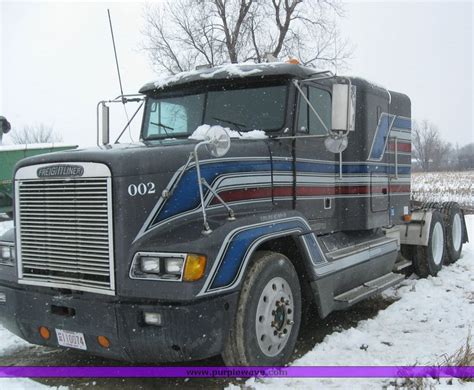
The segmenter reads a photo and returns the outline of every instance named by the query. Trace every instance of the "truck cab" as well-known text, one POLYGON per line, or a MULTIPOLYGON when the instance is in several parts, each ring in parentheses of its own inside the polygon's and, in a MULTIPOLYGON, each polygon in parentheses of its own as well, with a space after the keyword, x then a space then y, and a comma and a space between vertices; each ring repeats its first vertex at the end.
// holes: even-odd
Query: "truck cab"
MULTIPOLYGON (((321 318, 351 305, 399 282, 405 276, 393 272, 400 260, 401 246, 423 273, 436 274, 445 258, 446 219, 436 207, 414 210, 410 202, 411 108, 409 97, 359 78, 342 77, 294 64, 272 63, 251 65, 230 65, 178 74, 143 86, 144 109, 140 142, 132 144, 106 144, 90 149, 67 151, 24 159, 14 169, 15 255, 0 265, 0 316, 5 327, 33 344, 79 348, 97 355, 131 361, 164 362, 201 359, 220 354, 228 365, 285 365, 293 352, 304 306, 313 300, 321 318), (417 252, 429 250, 430 265, 417 252), (442 240, 441 249, 431 242, 442 240)), ((460 209, 448 212, 461 222, 454 259, 467 239, 460 209)))

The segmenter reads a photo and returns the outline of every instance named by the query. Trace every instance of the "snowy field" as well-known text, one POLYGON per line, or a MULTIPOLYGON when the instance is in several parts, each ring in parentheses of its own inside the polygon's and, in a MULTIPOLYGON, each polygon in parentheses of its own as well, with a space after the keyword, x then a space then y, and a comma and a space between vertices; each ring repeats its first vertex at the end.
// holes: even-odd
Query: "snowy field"
POLYGON ((435 201, 439 202, 448 201, 455 201, 464 206, 474 208, 474 171, 466 171, 464 172, 441 172, 419 173, 412 173, 411 187, 412 193, 412 199, 419 201, 435 201))
MULTIPOLYGON (((438 277, 419 280, 412 276, 404 281, 401 285, 384 293, 387 298, 399 299, 372 318, 358 322, 356 326, 329 334, 309 352, 291 364, 300 366, 314 365, 427 365, 442 364, 446 355, 451 355, 464 345, 470 332, 474 335, 473 329, 474 321, 474 242, 464 246, 462 257, 456 264, 443 268, 438 277)), ((376 389, 391 388, 392 379, 322 379, 274 378, 272 379, 250 379, 245 384, 248 388, 277 390, 297 388, 310 389, 318 388, 341 389, 376 389)), ((28 344, 4 329, 0 325, 0 356, 14 355, 29 347, 28 344)), ((45 389, 51 387, 26 379, 0 379, 0 389, 45 389)), ((425 380, 428 389, 431 384, 434 388, 459 389, 474 389, 474 384, 443 380, 440 384, 435 380, 425 380)), ((467 222, 470 236, 474 241, 474 215, 467 215, 467 222)), ((237 389, 243 385, 230 384, 228 388, 237 389)))

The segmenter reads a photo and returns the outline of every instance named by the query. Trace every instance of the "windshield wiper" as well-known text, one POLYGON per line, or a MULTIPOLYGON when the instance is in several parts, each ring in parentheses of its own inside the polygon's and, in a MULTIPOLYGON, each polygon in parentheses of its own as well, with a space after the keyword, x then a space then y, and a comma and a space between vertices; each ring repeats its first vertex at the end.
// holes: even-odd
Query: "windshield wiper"
POLYGON ((216 117, 212 117, 212 119, 222 122, 230 124, 236 126, 238 132, 241 137, 242 135, 242 127, 247 127, 245 126, 247 125, 236 122, 230 121, 232 120, 223 119, 216 117))
POLYGON ((167 126, 163 124, 160 122, 154 122, 150 121, 150 124, 158 126, 163 128, 168 138, 169 134, 166 129, 173 131, 174 129, 173 127, 167 126))

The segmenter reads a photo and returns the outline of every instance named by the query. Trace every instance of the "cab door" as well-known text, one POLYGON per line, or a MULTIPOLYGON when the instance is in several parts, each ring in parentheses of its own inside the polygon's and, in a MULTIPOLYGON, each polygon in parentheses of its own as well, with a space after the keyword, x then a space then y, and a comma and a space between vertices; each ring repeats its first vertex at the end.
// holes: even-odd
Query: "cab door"
POLYGON ((326 149, 324 144, 325 136, 331 127, 331 97, 330 90, 324 87, 309 83, 300 85, 307 98, 318 114, 314 113, 300 93, 298 93, 297 113, 296 117, 295 130, 296 139, 295 144, 295 172, 296 176, 295 187, 296 209, 306 216, 314 230, 320 231, 331 230, 334 225, 336 199, 337 156, 326 149))

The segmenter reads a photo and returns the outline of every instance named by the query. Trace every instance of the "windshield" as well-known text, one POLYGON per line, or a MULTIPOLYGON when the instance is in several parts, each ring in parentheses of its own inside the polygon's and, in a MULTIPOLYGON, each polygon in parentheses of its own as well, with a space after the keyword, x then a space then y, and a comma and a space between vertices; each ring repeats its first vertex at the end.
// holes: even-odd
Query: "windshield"
POLYGON ((195 93, 183 94, 183 93, 154 98, 148 98, 145 112, 143 134, 144 140, 172 137, 186 137, 192 134, 197 127, 203 124, 219 125, 237 130, 241 132, 250 131, 255 129, 268 131, 280 129, 284 124, 287 93, 287 85, 262 86, 249 88, 223 88, 195 93))

